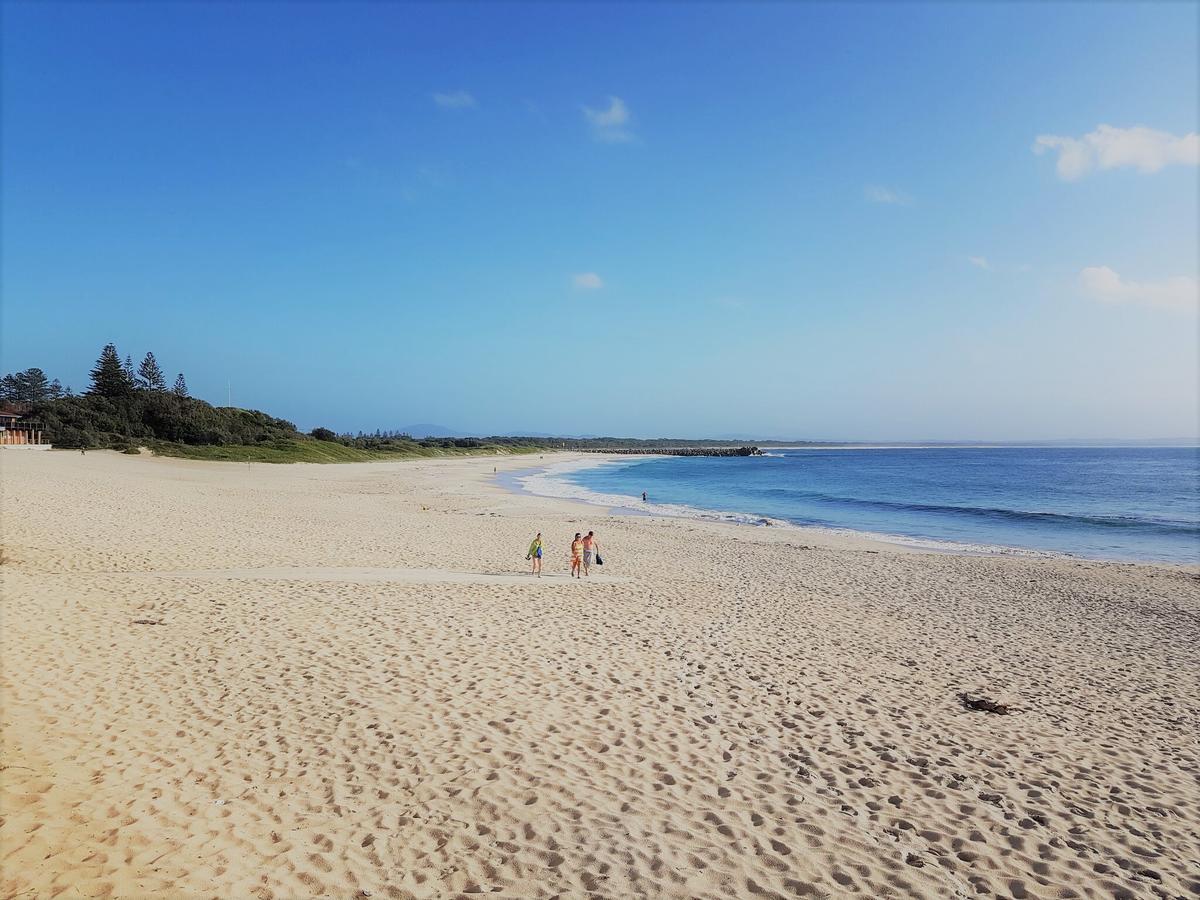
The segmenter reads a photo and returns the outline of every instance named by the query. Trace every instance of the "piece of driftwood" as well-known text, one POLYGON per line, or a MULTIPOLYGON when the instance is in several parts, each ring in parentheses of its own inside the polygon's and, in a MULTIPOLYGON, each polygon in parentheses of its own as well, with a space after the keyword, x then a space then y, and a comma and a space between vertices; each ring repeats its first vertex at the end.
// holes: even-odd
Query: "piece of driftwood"
POLYGON ((160 620, 142 619, 134 620, 132 624, 145 625, 162 625, 166 624, 160 620))
POLYGON ((994 701, 985 697, 972 697, 965 692, 959 694, 959 699, 965 709, 973 711, 980 711, 1000 715, 1008 715, 1012 711, 1009 706, 994 701))

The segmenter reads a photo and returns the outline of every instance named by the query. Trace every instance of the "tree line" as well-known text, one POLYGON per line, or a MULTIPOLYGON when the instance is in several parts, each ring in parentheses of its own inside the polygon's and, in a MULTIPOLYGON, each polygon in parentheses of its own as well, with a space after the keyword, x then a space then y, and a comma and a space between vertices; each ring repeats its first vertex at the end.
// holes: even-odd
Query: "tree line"
MULTIPOLYGON (((131 356, 127 355, 123 363, 114 343, 108 343, 103 349, 99 358, 90 373, 91 383, 88 393, 109 398, 124 397, 140 390, 164 393, 168 391, 165 375, 152 352, 147 352, 138 369, 134 369, 131 356)), ((184 373, 178 373, 170 392, 179 397, 189 397, 184 373)))
POLYGON ((46 439, 57 447, 130 449, 146 445, 165 452, 178 452, 181 445, 192 447, 241 447, 291 452, 314 441, 339 444, 355 450, 402 455, 428 451, 570 449, 638 449, 652 453, 656 448, 705 447, 737 447, 733 441, 634 440, 604 437, 570 438, 503 436, 426 438, 417 440, 405 432, 377 430, 373 433, 339 434, 329 428, 315 428, 308 434, 300 434, 293 423, 255 410, 219 407, 190 396, 182 372, 168 389, 166 377, 152 352, 148 352, 136 369, 129 355, 122 359, 113 342, 105 345, 89 374, 90 382, 87 392, 77 395, 37 367, 6 375, 0 381, 0 400, 19 406, 22 413, 42 424, 46 439))
MULTIPOLYGON (((5 393, 1 398, 20 405, 22 413, 43 424, 46 439, 57 447, 132 449, 143 445, 173 453, 171 445, 262 448, 290 452, 301 442, 328 441, 363 450, 405 454, 420 448, 477 449, 486 445, 475 437, 416 441, 400 432, 378 432, 373 436, 338 435, 329 429, 317 428, 309 435, 299 433, 291 422, 258 411, 216 406, 189 395, 184 375, 178 374, 171 389, 153 353, 149 351, 136 369, 130 356, 122 358, 113 342, 105 345, 91 370, 88 390, 78 395, 47 378, 40 368, 4 376, 5 393)), ((518 445, 517 441, 504 441, 505 446, 518 445)))
POLYGON ((21 405, 37 403, 74 395, 69 386, 64 388, 58 378, 50 380, 43 370, 35 366, 23 371, 7 374, 0 378, 0 402, 21 405))
POLYGON ((89 388, 80 395, 48 379, 40 368, 10 374, 0 380, 5 389, 0 398, 17 406, 22 414, 43 424, 45 439, 59 447, 130 449, 138 446, 183 445, 260 445, 291 441, 298 437, 294 424, 256 411, 216 407, 190 396, 183 373, 177 375, 171 387, 153 352, 148 352, 136 369, 129 355, 122 360, 114 343, 105 345, 90 372, 89 388))
MULTIPOLYGON (((168 391, 165 375, 152 352, 147 352, 139 367, 135 371, 131 355, 122 362, 114 343, 108 343, 90 373, 91 382, 87 394, 110 398, 127 396, 137 391, 148 391, 164 393, 168 391)), ((6 374, 0 380, 0 402, 22 406, 33 405, 75 396, 70 386, 64 387, 58 378, 51 380, 41 368, 32 367, 23 371, 6 374)), ((179 397, 189 397, 184 374, 178 373, 170 392, 179 397)))

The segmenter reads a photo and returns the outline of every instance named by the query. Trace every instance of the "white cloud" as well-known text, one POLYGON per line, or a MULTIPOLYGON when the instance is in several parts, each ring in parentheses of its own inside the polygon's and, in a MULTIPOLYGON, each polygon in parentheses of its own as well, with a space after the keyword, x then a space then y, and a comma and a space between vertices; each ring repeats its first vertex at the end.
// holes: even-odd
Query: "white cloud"
POLYGON ((912 204, 912 198, 903 192, 879 185, 866 185, 864 189, 864 198, 870 202, 883 204, 908 205, 912 204))
POLYGON ((587 290, 596 290, 603 287, 603 282, 600 276, 593 272, 575 274, 572 279, 573 284, 576 289, 587 290))
POLYGON ((455 92, 443 93, 433 93, 432 98, 439 107, 450 109, 474 108, 478 105, 475 97, 467 91, 461 90, 455 92))
POLYGON ((978 268, 989 271, 993 269, 990 263, 985 257, 979 256, 969 256, 968 260, 970 264, 978 268))
POLYGON ((1176 311, 1194 310, 1200 307, 1200 284, 1195 277, 1179 276, 1156 282, 1137 282, 1125 280, 1114 270, 1106 266, 1084 268, 1079 274, 1080 289, 1092 299, 1111 304, 1132 304, 1176 311))
POLYGON ((621 143, 633 140, 634 136, 628 127, 630 123, 630 114, 626 105, 620 97, 609 96, 609 108, 598 110, 583 106, 583 113, 590 126, 594 139, 609 143, 621 143))
POLYGON ((1144 173, 1154 173, 1171 164, 1200 165, 1200 134, 1195 132, 1180 136, 1142 126, 1119 128, 1103 124, 1081 138, 1052 135, 1039 135, 1032 147, 1034 153, 1041 154, 1049 150, 1058 152, 1057 172, 1061 179, 1076 180, 1096 170, 1133 167, 1144 173))

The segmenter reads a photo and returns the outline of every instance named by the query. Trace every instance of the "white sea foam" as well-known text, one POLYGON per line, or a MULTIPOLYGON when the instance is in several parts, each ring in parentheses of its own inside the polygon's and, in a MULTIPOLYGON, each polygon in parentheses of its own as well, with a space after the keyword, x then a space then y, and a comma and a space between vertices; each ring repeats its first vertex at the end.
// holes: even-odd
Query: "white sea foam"
POLYGON ((525 491, 540 496, 577 500, 602 507, 626 509, 650 515, 714 520, 754 524, 787 525, 784 521, 748 514, 726 513, 677 504, 666 504, 643 501, 637 496, 600 493, 578 484, 563 476, 583 469, 632 464, 648 457, 638 457, 624 459, 586 459, 554 464, 514 479, 525 491))
POLYGON ((594 491, 569 479, 568 474, 586 469, 629 465, 655 457, 648 455, 619 458, 580 459, 552 464, 515 478, 521 489, 537 496, 574 500, 611 509, 621 509, 647 515, 704 520, 746 525, 767 526, 833 535, 851 536, 941 552, 993 555, 1012 555, 1042 557, 1063 557, 1067 554, 998 545, 965 543, 814 525, 800 525, 783 520, 749 513, 717 511, 680 504, 667 504, 641 500, 640 496, 605 493, 594 491))

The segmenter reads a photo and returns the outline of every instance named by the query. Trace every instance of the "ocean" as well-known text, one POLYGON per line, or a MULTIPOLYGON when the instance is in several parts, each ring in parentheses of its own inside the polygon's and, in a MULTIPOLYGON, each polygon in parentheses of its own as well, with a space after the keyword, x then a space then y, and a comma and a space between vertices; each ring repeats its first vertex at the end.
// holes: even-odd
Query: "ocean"
POLYGON ((1101 559, 1200 564, 1200 449, 1192 447, 1098 448, 935 448, 770 450, 766 456, 741 458, 661 457, 559 465, 517 476, 515 485, 534 493, 574 498, 635 512, 721 519, 751 523, 779 523, 864 532, 903 542, 978 552, 1038 551, 1101 559))

